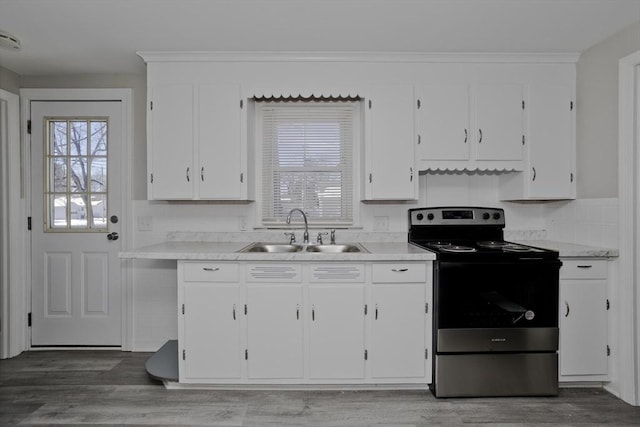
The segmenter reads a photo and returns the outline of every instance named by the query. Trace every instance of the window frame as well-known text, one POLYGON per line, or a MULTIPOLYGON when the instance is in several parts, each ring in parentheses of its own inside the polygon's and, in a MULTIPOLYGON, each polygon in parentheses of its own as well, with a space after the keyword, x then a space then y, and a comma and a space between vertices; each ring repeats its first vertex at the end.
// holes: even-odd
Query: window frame
MULTIPOLYGON (((341 101, 352 105, 352 139, 352 196, 351 201, 352 221, 322 221, 312 217, 308 217, 309 228, 323 229, 332 228, 340 229, 361 228, 360 223, 360 166, 362 139, 363 131, 362 127, 364 110, 362 98, 341 101)), ((288 229, 292 226, 286 223, 284 216, 281 221, 265 222, 263 217, 264 197, 263 187, 264 155, 263 157, 264 143, 263 138, 264 110, 274 102, 254 99, 248 101, 253 103, 254 119, 254 148, 255 170, 255 188, 256 224, 254 228, 273 229, 288 229)), ((340 100, 332 98, 328 99, 320 98, 311 101, 307 99, 300 104, 308 106, 310 102, 330 102, 340 100)), ((298 225, 302 223, 302 217, 296 215, 292 222, 298 225)))
MULTIPOLYGON (((91 169, 92 159, 96 158, 103 159, 108 168, 110 129, 109 117, 99 116, 48 116, 43 118, 44 129, 43 134, 43 198, 43 232, 48 233, 109 233, 109 181, 110 172, 107 168, 106 191, 92 191, 91 186, 91 169), (106 127, 105 136, 107 143, 104 155, 91 155, 88 145, 86 155, 72 155, 68 152, 64 155, 56 155, 51 153, 51 125, 55 122, 66 122, 68 127, 73 122, 82 122, 87 123, 90 129, 92 123, 104 123, 106 127), (54 221, 51 210, 53 208, 51 198, 55 199, 55 194, 64 195, 69 204, 74 195, 78 196, 85 195, 90 199, 92 195, 102 195, 106 204, 104 211, 105 222, 103 227, 93 225, 93 221, 87 217, 85 226, 72 226, 72 219, 71 207, 65 204, 65 213, 67 224, 62 227, 56 227, 52 225, 54 221), (88 166, 86 188, 84 192, 72 192, 69 187, 70 182, 68 176, 66 180, 67 186, 66 191, 51 191, 51 182, 53 171, 51 162, 52 158, 64 158, 67 168, 70 166, 69 161, 74 158, 86 158, 88 166)), ((93 208, 87 208, 87 216, 92 215, 93 208)), ((87 144, 90 144, 89 134, 87 134, 87 144)))

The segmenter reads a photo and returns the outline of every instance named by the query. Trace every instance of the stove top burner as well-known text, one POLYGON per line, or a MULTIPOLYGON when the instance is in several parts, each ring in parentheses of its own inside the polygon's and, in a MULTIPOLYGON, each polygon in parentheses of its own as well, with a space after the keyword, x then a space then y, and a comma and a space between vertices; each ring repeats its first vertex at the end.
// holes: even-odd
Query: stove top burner
POLYGON ((502 241, 481 241, 476 244, 480 247, 494 249, 501 249, 505 247, 509 243, 502 241))
POLYGON ((537 250, 535 249, 530 247, 517 244, 509 243, 507 243, 502 247, 503 251, 512 252, 533 252, 537 250))
POLYGON ((468 246, 456 245, 444 245, 446 246, 441 246, 440 249, 445 252, 459 253, 463 253, 476 252, 476 249, 472 247, 468 246))

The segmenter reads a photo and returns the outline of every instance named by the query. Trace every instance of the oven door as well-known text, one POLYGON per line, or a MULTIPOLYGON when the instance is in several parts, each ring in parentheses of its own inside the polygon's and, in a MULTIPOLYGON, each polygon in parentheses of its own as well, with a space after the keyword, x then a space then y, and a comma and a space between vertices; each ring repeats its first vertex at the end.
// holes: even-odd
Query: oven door
POLYGON ((435 306, 436 352, 453 352, 556 351, 558 344, 558 303, 559 269, 562 263, 558 260, 524 259, 510 262, 438 262, 435 267, 435 285, 434 290, 435 306))

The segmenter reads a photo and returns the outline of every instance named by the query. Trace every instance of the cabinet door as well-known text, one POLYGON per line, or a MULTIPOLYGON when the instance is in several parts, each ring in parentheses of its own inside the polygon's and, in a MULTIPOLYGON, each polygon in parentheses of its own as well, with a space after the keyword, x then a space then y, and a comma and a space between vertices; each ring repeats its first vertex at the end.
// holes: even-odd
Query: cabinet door
POLYGON ((303 377, 303 349, 302 304, 302 287, 298 285, 284 286, 261 284, 256 284, 247 287, 247 359, 248 379, 287 379, 303 377))
POLYGON ((365 154, 368 166, 365 177, 365 200, 413 200, 417 198, 417 171, 415 171, 414 147, 414 94, 412 85, 389 85, 375 87, 366 107, 368 112, 367 118, 369 122, 369 135, 368 142, 365 146, 365 154))
POLYGON ((193 168, 193 85, 167 85, 153 87, 149 98, 151 102, 149 114, 149 127, 148 131, 150 135, 149 160, 149 198, 158 200, 179 199, 191 199, 193 195, 193 184, 195 174, 193 168))
POLYGON ((223 199, 230 200, 242 198, 242 191, 246 178, 242 167, 243 161, 242 157, 243 153, 241 138, 241 118, 240 89, 238 85, 200 85, 198 91, 199 101, 198 122, 199 136, 198 134, 199 166, 197 180, 199 184, 199 199, 223 199))
POLYGON ((600 280, 575 279, 576 280, 561 280, 560 285, 560 343, 559 347, 560 369, 560 375, 598 375, 607 374, 607 323, 606 300, 606 280, 600 280))
POLYGON ((180 347, 184 352, 184 368, 180 374, 180 382, 186 382, 196 379, 236 379, 241 377, 241 360, 239 294, 239 284, 200 283, 185 283, 183 287, 184 317, 182 336, 180 347))
POLYGON ((417 113, 418 145, 419 160, 451 160, 464 161, 469 160, 469 85, 429 85, 419 88, 418 95, 420 106, 417 113))
POLYGON ((573 178, 572 167, 573 161, 572 144, 572 132, 573 124, 571 106, 571 89, 567 86, 549 86, 535 85, 530 88, 527 110, 528 116, 529 183, 529 197, 534 198, 571 198, 573 193, 573 178))
POLYGON ((309 311, 307 314, 309 322, 309 379, 351 379, 364 378, 365 370, 365 353, 364 338, 365 334, 364 309, 365 299, 363 285, 336 284, 324 286, 309 286, 309 311))
POLYGON ((480 161, 519 161, 523 160, 524 147, 522 143, 523 131, 523 112, 522 108, 523 94, 522 85, 513 84, 511 85, 481 85, 473 87, 473 97, 475 116, 475 129, 473 137, 477 152, 476 159, 480 161))
POLYGON ((369 360, 372 365, 372 377, 377 378, 417 378, 425 376, 426 362, 425 353, 426 303, 425 288, 424 284, 391 284, 387 285, 373 285, 372 294, 372 342, 370 348, 369 360))

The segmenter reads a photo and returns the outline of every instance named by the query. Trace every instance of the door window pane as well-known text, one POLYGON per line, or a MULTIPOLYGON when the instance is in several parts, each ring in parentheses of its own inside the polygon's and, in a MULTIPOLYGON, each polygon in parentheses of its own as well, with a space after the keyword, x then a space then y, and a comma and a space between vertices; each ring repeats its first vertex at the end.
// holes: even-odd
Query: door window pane
POLYGON ((47 181, 45 185, 45 202, 47 206, 46 231, 107 231, 107 183, 108 123, 105 118, 50 118, 46 121, 45 164, 47 181))

